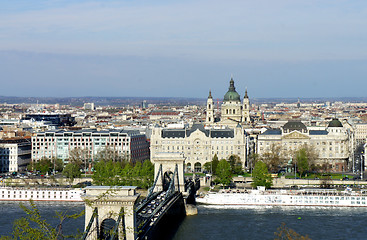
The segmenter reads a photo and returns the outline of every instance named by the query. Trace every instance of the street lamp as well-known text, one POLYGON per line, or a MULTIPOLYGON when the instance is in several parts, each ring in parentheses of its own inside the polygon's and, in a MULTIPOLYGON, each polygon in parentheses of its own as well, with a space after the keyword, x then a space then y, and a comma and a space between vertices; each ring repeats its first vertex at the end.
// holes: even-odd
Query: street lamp
POLYGON ((363 176, 364 168, 363 164, 364 160, 364 156, 363 153, 364 153, 362 150, 360 157, 361 169, 360 167, 361 171, 361 180, 363 180, 363 176))
POLYGON ((296 178, 296 172, 297 174, 296 170, 297 164, 296 166, 297 162, 296 160, 295 163, 295 171, 294 169, 295 173, 295 180, 296 178))

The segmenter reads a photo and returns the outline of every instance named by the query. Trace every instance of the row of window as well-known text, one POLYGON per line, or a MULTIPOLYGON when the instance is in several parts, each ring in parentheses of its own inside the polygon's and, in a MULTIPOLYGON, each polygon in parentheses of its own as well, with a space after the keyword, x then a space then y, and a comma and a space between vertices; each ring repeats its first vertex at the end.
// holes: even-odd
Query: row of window
POLYGON ((61 138, 55 139, 50 139, 38 138, 34 138, 32 141, 33 143, 38 142, 85 142, 102 141, 121 142, 130 141, 130 138, 91 138, 77 138, 75 139, 71 138, 59 139, 61 138))
MULTIPOLYGON (((172 141, 166 140, 168 141, 163 140, 162 139, 161 144, 185 144, 185 141, 172 141)), ((213 145, 218 144, 226 144, 233 145, 234 143, 234 141, 211 141, 212 146, 213 145)), ((200 144, 200 141, 193 141, 193 144, 200 144)), ((205 141, 206 146, 207 145, 210 144, 210 141, 205 141)), ((155 141, 155 144, 159 145, 159 141, 155 141)), ((191 145, 191 141, 187 141, 187 144, 191 145)), ((241 141, 237 141, 237 144, 241 144, 241 141)))

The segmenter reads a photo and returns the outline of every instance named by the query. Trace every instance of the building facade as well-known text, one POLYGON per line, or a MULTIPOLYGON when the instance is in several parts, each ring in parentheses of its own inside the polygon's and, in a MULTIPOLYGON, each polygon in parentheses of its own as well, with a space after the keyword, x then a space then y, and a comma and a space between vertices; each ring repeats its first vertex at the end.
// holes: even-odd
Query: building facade
POLYGON ((32 161, 37 161, 43 158, 55 158, 62 159, 66 165, 71 153, 74 149, 79 149, 83 150, 90 161, 94 161, 100 152, 106 149, 110 149, 119 155, 131 161, 142 161, 150 158, 149 151, 149 144, 144 134, 134 130, 112 130, 106 131, 86 130, 74 131, 56 130, 36 133, 32 138, 32 161))
MULTIPOLYGON (((320 165, 327 165, 328 170, 338 172, 347 171, 351 156, 349 146, 350 137, 349 132, 338 119, 333 119, 326 128, 318 130, 309 130, 301 121, 288 121, 283 127, 276 129, 270 129, 259 135, 258 134, 257 147, 257 152, 260 156, 267 152, 270 152, 272 145, 276 145, 280 146, 284 153, 293 153, 306 144, 312 148, 318 156, 315 164, 320 165)), ((291 155, 285 157, 291 160, 291 155)))
POLYGON ((29 136, 25 138, 20 138, 0 139, 0 172, 24 172, 31 161, 31 140, 29 136))
POLYGON ((238 155, 245 166, 246 157, 245 136, 242 126, 238 126, 234 128, 223 128, 219 129, 211 128, 204 128, 204 126, 200 124, 195 124, 190 127, 186 127, 179 129, 170 129, 157 126, 153 128, 151 138, 151 155, 152 159, 157 155, 164 153, 181 153, 185 156, 186 171, 191 172, 199 172, 203 171, 203 166, 206 162, 210 162, 216 153, 219 160, 222 159, 228 159, 229 156, 234 155, 238 155))
POLYGON ((44 122, 48 125, 57 127, 66 126, 72 126, 76 125, 75 118, 71 116, 71 114, 48 113, 33 113, 31 114, 26 114, 23 118, 22 120, 30 120, 38 122, 44 122))
POLYGON ((355 137, 357 146, 360 145, 364 145, 366 143, 367 133, 367 123, 359 123, 354 125, 355 133, 355 137))

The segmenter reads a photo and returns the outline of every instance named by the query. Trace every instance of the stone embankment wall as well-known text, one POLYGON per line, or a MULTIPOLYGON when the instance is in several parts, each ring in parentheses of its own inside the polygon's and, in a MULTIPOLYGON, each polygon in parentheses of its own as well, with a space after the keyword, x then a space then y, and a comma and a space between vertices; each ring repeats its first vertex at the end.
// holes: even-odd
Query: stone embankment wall
POLYGON ((325 180, 319 179, 321 180, 313 179, 294 179, 278 178, 274 178, 273 181, 273 187, 278 188, 288 187, 295 186, 319 186, 325 183, 332 185, 362 185, 367 186, 367 181, 355 180, 325 180))
MULTIPOLYGON (((8 179, 1 179, 1 184, 0 186, 36 186, 34 187, 41 186, 61 186, 70 185, 70 181, 68 179, 64 178, 48 178, 30 179, 14 178, 10 178, 8 179)), ((77 178, 73 181, 72 185, 76 185, 76 184, 88 181, 88 182, 92 182, 92 178, 77 178)))

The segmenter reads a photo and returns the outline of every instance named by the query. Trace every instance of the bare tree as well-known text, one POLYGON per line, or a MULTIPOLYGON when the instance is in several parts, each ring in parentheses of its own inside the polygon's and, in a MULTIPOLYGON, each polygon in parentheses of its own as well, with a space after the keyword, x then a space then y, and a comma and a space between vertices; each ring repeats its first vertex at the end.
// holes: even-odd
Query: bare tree
POLYGON ((114 162, 122 162, 127 161, 129 160, 129 156, 121 154, 116 150, 112 148, 108 147, 105 148, 99 151, 96 157, 97 161, 108 161, 112 160, 114 162))
POLYGON ((88 150, 87 149, 77 148, 73 148, 69 153, 69 163, 74 163, 80 166, 84 171, 88 171, 86 169, 88 168, 91 157, 88 150))
POLYGON ((267 165, 269 170, 272 172, 277 172, 281 167, 285 166, 285 154, 280 144, 271 144, 269 151, 264 153, 260 156, 260 159, 267 165))

